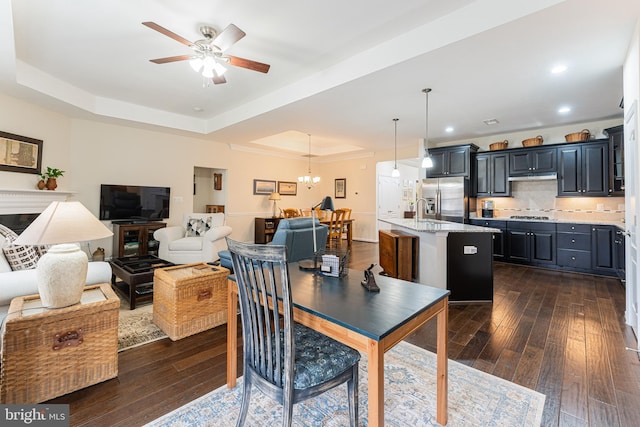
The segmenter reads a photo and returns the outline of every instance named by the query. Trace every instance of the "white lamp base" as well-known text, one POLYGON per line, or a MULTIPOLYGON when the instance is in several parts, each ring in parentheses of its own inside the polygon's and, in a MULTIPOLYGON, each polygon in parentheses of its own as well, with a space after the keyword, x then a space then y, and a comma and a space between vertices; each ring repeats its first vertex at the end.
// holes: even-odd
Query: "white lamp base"
POLYGON ((75 244, 59 244, 51 247, 39 260, 36 270, 38 289, 43 306, 49 308, 58 308, 65 307, 79 303, 85 286, 88 266, 88 256, 75 244))

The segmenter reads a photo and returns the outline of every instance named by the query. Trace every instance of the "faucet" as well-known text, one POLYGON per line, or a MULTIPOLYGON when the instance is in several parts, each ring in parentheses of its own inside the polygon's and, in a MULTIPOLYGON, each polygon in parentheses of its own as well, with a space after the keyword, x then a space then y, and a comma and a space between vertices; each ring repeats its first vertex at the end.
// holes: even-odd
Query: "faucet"
POLYGON ((418 198, 416 201, 416 219, 424 219, 424 215, 425 205, 426 204, 428 203, 427 199, 423 198, 418 198), (423 202, 423 206, 422 213, 421 212, 419 209, 420 203, 421 200, 423 202))

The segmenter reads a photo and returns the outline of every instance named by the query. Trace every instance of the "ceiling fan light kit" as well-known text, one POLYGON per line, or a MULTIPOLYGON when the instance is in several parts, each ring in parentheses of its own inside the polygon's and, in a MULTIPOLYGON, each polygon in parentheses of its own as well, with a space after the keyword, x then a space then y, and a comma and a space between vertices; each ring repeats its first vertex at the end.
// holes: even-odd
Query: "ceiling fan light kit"
POLYGON ((191 55, 183 55, 153 59, 149 61, 158 64, 187 60, 194 71, 201 73, 204 78, 211 79, 215 85, 227 82, 223 76, 227 70, 220 62, 264 73, 269 71, 270 65, 242 58, 223 54, 228 49, 247 34, 233 24, 229 24, 220 34, 210 26, 201 26, 200 31, 204 38, 196 41, 192 42, 153 22, 143 22, 142 24, 191 48, 195 53, 191 55))

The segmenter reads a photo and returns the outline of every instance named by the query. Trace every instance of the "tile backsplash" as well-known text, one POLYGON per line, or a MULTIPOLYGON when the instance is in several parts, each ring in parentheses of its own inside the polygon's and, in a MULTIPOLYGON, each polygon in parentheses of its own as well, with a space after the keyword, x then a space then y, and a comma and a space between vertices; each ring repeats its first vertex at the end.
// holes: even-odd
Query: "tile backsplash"
MULTIPOLYGON (((512 197, 491 198, 494 202, 494 218, 507 218, 513 215, 546 216, 556 220, 597 221, 608 221, 617 222, 623 219, 625 214, 624 197, 557 197, 557 180, 543 180, 539 181, 512 181, 512 197)), ((481 218, 481 211, 482 201, 488 199, 477 199, 477 216, 481 218)))

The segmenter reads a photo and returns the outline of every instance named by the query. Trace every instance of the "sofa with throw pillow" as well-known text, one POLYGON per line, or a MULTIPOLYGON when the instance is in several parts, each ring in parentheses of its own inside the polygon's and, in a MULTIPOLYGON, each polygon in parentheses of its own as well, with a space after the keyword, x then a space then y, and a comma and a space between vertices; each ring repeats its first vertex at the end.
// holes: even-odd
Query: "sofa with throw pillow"
POLYGON ((172 226, 159 229, 154 232, 154 237, 159 243, 159 258, 178 264, 183 264, 201 262, 214 262, 219 259, 218 252, 227 249, 225 237, 231 234, 232 228, 225 225, 225 217, 223 213, 188 213, 183 215, 183 222, 181 226, 172 226))
MULTIPOLYGON (((13 298, 27 295, 38 294, 35 268, 39 259, 47 250, 47 246, 33 246, 13 245, 12 242, 19 236, 10 229, 0 224, 0 323, 3 322, 13 298)), ((88 285, 110 282, 112 273, 109 263, 105 262, 89 262, 86 283, 88 285)))

